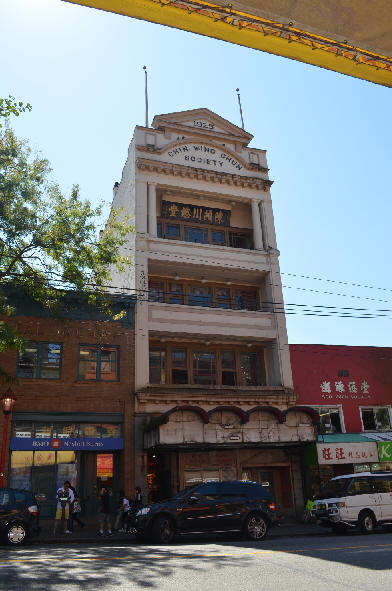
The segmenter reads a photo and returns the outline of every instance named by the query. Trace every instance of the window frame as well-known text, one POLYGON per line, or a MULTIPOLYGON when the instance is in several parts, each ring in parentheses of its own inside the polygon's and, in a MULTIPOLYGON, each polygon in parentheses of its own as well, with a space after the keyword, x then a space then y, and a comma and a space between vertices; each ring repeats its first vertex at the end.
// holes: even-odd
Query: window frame
POLYGON ((120 381, 120 345, 100 344, 94 344, 80 343, 78 347, 77 364, 77 380, 85 382, 94 382, 111 383, 120 381), (80 361, 82 360, 80 356, 80 350, 84 347, 93 348, 93 347, 97 348, 96 373, 96 378, 87 378, 81 377, 80 372, 80 361), (116 379, 112 380, 102 379, 101 374, 101 354, 103 348, 111 348, 116 350, 116 379))
POLYGON ((23 352, 22 353, 18 351, 17 357, 16 368, 16 377, 20 379, 26 379, 30 380, 32 379, 55 380, 61 380, 62 374, 63 342, 43 341, 28 341, 26 345, 37 345, 37 358, 35 370, 35 375, 31 377, 27 376, 22 376, 19 372, 20 362, 23 352), (60 355, 58 371, 58 376, 54 377, 41 376, 42 368, 42 350, 45 345, 54 345, 60 347, 60 355))
POLYGON ((240 358, 241 354, 250 353, 249 349, 237 345, 217 346, 211 345, 207 346, 202 343, 186 343, 176 342, 163 345, 155 341, 150 341, 149 350, 158 349, 166 351, 165 383, 153 383, 149 382, 150 385, 185 385, 195 385, 201 387, 213 388, 219 386, 230 388, 236 388, 240 387, 249 388, 265 386, 267 382, 266 360, 264 347, 257 347, 251 351, 258 354, 260 362, 261 383, 255 386, 248 386, 243 384, 241 380, 240 365, 240 358), (216 383, 213 385, 206 385, 195 383, 193 375, 193 353, 199 351, 211 351, 215 353, 215 359, 216 383), (187 371, 188 379, 187 383, 173 382, 172 375, 173 364, 172 361, 172 350, 185 350, 186 354, 186 365, 183 369, 187 371), (227 351, 234 352, 235 366, 235 385, 222 384, 222 353, 227 351))
MULTIPOLYGON (((328 410, 336 409, 338 412, 340 423, 341 429, 341 433, 345 433, 346 432, 344 419, 343 409, 342 405, 336 405, 332 404, 330 405, 324 404, 320 404, 322 405, 311 405, 312 408, 316 410, 319 414, 320 417, 320 410, 324 410, 330 409, 328 410)), ((328 434, 333 433, 333 431, 329 431, 324 433, 324 434, 328 434)), ((321 425, 321 420, 320 422, 320 427, 321 425)))
POLYGON ((204 282, 193 280, 176 280, 172 278, 153 276, 149 277, 148 286, 148 301, 158 303, 173 304, 216 309, 228 309, 232 310, 253 312, 258 311, 263 311, 261 301, 263 286, 232 284, 221 283, 212 281, 204 282), (189 297, 193 298, 198 297, 190 292, 196 288, 206 290, 210 290, 210 294, 205 296, 206 300, 211 299, 211 304, 189 304, 189 297), (169 300, 175 297, 170 289, 172 284, 182 286, 182 298, 178 297, 183 302, 172 302, 169 300), (217 295, 218 290, 223 289, 228 291, 227 307, 218 305, 224 301, 223 296, 217 295), (248 301, 252 303, 248 307, 244 307, 243 302, 237 303, 238 297, 243 298, 244 294, 249 294, 248 301))
POLYGON ((382 405, 378 406, 360 406, 359 408, 362 427, 362 432, 380 432, 387 431, 391 430, 392 426, 391 415, 391 409, 390 405, 382 405), (389 427, 381 429, 377 428, 377 426, 373 429, 365 429, 362 412, 364 410, 373 410, 374 420, 376 425, 376 418, 375 411, 380 409, 386 409, 388 414, 389 422, 389 427))
POLYGON ((223 226, 216 226, 209 224, 190 222, 186 222, 177 219, 173 220, 168 220, 167 218, 157 217, 157 228, 160 227, 160 239, 171 240, 179 240, 187 243, 212 245, 217 246, 223 246, 229 248, 250 250, 254 250, 253 233, 253 228, 242 228, 223 226), (194 242, 186 240, 185 235, 186 228, 199 229, 207 232, 207 242, 194 242), (249 247, 247 248, 233 246, 236 235, 244 235, 249 242, 249 247), (175 226, 179 226, 179 236, 166 236, 166 226, 175 226), (218 242, 213 240, 213 232, 219 231, 224 233, 224 243, 218 242))

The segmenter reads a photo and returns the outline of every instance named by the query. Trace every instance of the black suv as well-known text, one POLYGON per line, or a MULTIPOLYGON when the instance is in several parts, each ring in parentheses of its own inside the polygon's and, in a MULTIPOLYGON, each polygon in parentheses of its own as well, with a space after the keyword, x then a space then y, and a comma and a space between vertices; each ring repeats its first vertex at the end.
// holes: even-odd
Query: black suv
POLYGON ((23 544, 29 537, 39 532, 39 508, 34 495, 30 492, 8 488, 4 488, 0 490, 0 537, 1 541, 14 546, 23 544))
POLYGON ((136 537, 141 540, 146 540, 152 537, 153 541, 166 544, 171 542, 176 534, 241 532, 248 538, 252 540, 260 540, 265 537, 269 528, 278 523, 275 504, 266 488, 255 482, 243 481, 226 481, 222 482, 205 482, 182 491, 170 499, 141 508, 136 515, 134 524, 136 537))

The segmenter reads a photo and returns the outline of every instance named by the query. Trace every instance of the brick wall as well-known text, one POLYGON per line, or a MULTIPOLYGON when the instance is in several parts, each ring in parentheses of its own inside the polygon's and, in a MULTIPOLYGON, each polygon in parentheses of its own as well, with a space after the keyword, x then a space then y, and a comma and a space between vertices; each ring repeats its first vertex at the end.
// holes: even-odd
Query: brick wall
MULTIPOLYGON (((45 341, 62 343, 62 364, 61 379, 50 380, 46 379, 19 379, 10 385, 17 399, 13 411, 34 412, 120 412, 124 414, 124 447, 122 472, 124 476, 123 486, 130 491, 134 488, 134 329, 126 326, 121 322, 94 320, 61 320, 45 317, 17 316, 10 321, 17 327, 19 334, 32 341, 45 341), (91 381, 87 382, 79 381, 77 375, 78 349, 80 344, 97 344, 116 345, 120 347, 120 380, 116 382, 91 381)), ((12 375, 16 372, 17 352, 7 351, 0 355, 0 365, 12 375)), ((3 434, 4 414, 0 413, 0 434, 3 434)), ((7 440, 6 472, 8 468, 8 442, 7 440)), ((3 385, 4 391, 9 387, 3 385)))

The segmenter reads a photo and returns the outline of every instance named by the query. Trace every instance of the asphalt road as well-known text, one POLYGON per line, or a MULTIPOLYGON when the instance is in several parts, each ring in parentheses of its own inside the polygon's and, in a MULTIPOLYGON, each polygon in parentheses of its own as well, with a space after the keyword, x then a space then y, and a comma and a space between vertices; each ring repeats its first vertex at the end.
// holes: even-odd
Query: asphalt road
POLYGON ((269 540, 259 543, 222 540, 195 540, 164 546, 111 543, 99 544, 34 545, 21 548, 0 548, 0 589, 10 591, 118 591, 135 589, 197 591, 206 590, 221 591, 276 591, 289 589, 296 591, 335 591, 346 590, 371 591, 392 589, 392 533, 379 533, 369 536, 354 534, 344 536, 306 537, 269 540))

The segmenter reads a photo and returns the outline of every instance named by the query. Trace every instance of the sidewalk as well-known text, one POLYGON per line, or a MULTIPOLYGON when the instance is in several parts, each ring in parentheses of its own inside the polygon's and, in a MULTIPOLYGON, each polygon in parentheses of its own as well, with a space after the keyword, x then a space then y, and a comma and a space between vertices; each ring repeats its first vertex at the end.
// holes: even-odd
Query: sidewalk
MULTIPOLYGON (((88 543, 95 542, 100 544, 115 543, 123 543, 132 544, 136 543, 134 535, 121 532, 113 532, 113 535, 109 537, 103 537, 97 536, 98 526, 96 519, 86 518, 82 520, 86 523, 85 528, 81 528, 75 523, 72 534, 64 534, 60 527, 55 537, 53 534, 53 520, 45 519, 41 519, 41 532, 39 536, 32 539, 34 544, 83 543, 88 543)), ((272 528, 268 533, 268 538, 274 539, 283 538, 317 536, 324 536, 331 531, 312 523, 304 523, 293 520, 284 519, 278 527, 272 528)))

